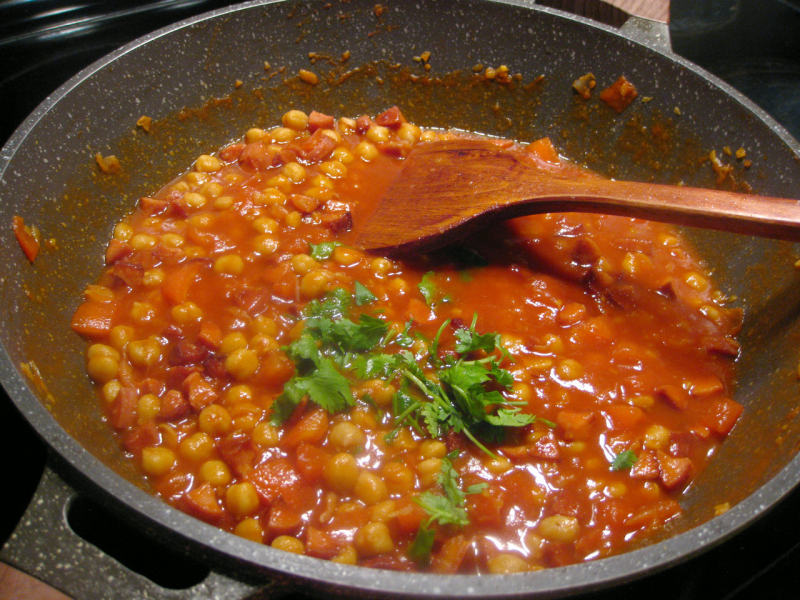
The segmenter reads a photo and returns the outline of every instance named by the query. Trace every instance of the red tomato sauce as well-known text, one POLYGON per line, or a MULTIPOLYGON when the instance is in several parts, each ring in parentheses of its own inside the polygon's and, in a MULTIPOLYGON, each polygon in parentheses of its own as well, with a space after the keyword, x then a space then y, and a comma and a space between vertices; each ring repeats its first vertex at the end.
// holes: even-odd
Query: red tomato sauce
MULTIPOLYGON (((743 408, 729 397, 740 315, 729 308, 688 244, 669 226, 629 218, 574 214, 550 214, 518 219, 435 255, 399 260, 365 254, 349 244, 415 144, 457 134, 420 130, 393 108, 373 118, 348 119, 290 110, 279 128, 252 131, 214 156, 202 155, 191 170, 146 199, 116 228, 106 254, 107 268, 74 314, 73 328, 92 342, 87 351, 87 370, 124 449, 164 500, 203 520, 261 544, 350 564, 445 573, 508 573, 568 564, 618 553, 681 514, 680 498, 734 425, 743 408)), ((523 147, 545 169, 570 171, 575 177, 595 177, 561 159, 545 138, 523 147)))

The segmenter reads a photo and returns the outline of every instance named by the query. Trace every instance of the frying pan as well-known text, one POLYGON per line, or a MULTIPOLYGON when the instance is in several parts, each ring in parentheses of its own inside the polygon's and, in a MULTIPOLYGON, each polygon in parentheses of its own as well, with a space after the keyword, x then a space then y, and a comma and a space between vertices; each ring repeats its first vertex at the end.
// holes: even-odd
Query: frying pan
POLYGON ((101 271, 104 245, 115 222, 132 209, 139 196, 150 193, 190 164, 198 154, 212 151, 250 127, 272 124, 290 107, 354 115, 398 104, 419 125, 456 127, 530 140, 548 134, 564 154, 610 176, 713 187, 716 175, 704 159, 712 149, 744 145, 753 164, 749 170, 733 160, 735 181, 767 195, 792 196, 800 179, 800 147, 777 123, 727 85, 674 55, 645 28, 628 27, 627 33, 522 1, 497 2, 425 0, 392 3, 377 11, 372 2, 255 2, 216 11, 158 31, 124 47, 80 72, 44 101, 10 138, 0 157, 0 223, 18 214, 55 242, 30 266, 7 230, 0 238, 0 299, 5 310, 0 323, 0 378, 14 404, 52 449, 50 465, 32 508, 0 557, 27 570, 78 597, 101 597, 122 585, 142 597, 182 597, 124 569, 68 532, 63 515, 76 490, 91 495, 123 520, 213 567, 209 577, 186 593, 193 598, 273 597, 295 590, 364 596, 505 597, 555 597, 621 583, 690 558, 741 529, 781 499, 800 479, 800 418, 795 410, 797 341, 800 330, 800 278, 793 267, 797 249, 785 243, 687 230, 715 273, 718 284, 746 310, 736 398, 747 407, 744 416, 711 464, 681 501, 687 513, 646 545, 620 555, 588 563, 507 577, 407 574, 345 566, 277 551, 224 533, 170 507, 147 493, 147 485, 124 458, 102 417, 84 372, 83 341, 69 331, 69 320, 85 285, 101 271), (605 85, 624 73, 651 102, 637 102, 620 116, 594 100, 585 102, 572 95, 571 81, 589 70, 605 85), (514 88, 472 78, 472 65, 506 65, 523 78, 514 88), (124 171, 114 177, 100 173, 92 160, 95 152, 118 155, 124 171), (292 77, 301 68, 313 68, 324 77, 312 87, 292 77), (134 125, 143 114, 156 120, 149 135, 134 125), (413 56, 430 50, 430 73, 413 56), (713 519, 713 507, 725 501, 732 508, 713 519), (21 373, 35 364, 40 375, 32 378, 21 373), (311 66, 308 52, 324 57, 311 66))

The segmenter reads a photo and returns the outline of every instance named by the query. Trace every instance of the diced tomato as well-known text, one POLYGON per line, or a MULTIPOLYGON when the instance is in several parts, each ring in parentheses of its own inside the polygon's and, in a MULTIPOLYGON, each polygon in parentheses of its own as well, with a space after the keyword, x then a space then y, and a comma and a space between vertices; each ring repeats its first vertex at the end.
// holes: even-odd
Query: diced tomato
POLYGON ((237 430, 225 436, 217 442, 217 448, 221 457, 231 468, 238 476, 244 476, 250 471, 256 456, 256 452, 251 438, 247 433, 237 430))
POLYGON ((167 421, 178 421, 190 413, 191 406, 185 396, 179 390, 171 389, 165 393, 161 399, 160 408, 160 417, 167 421))
POLYGON ((174 305, 183 303, 187 298, 188 293, 204 266, 204 264, 198 261, 187 261, 172 270, 169 278, 165 279, 161 286, 161 290, 162 294, 167 301, 174 305))
POLYGON ((200 331, 198 335, 197 341, 210 349, 214 350, 218 348, 221 343, 223 335, 221 329, 214 323, 204 319, 200 327, 200 331))
POLYGON ((71 321, 71 328, 81 335, 92 338, 97 338, 105 336, 110 332, 115 309, 115 305, 111 303, 104 303, 87 300, 77 307, 71 321))
POLYGON ((152 421, 144 424, 136 426, 132 429, 125 431, 122 437, 123 445, 127 451, 133 454, 138 455, 144 447, 156 445, 159 439, 159 435, 156 425, 152 421))
POLYGON ((656 390, 657 397, 668 403, 670 405, 679 410, 684 410, 688 408, 690 396, 682 387, 674 385, 664 385, 656 390))
POLYGON ((619 114, 638 97, 638 93, 634 85, 627 80, 624 76, 620 76, 612 85, 600 92, 599 97, 614 110, 619 114))
POLYGON ((311 163, 318 162, 327 158, 331 153, 337 144, 336 140, 325 133, 323 129, 318 129, 306 140, 301 143, 299 150, 299 155, 305 160, 311 163))
POLYGON ((131 387, 122 387, 112 403, 110 413, 110 419, 112 426, 119 430, 126 429, 136 424, 137 419, 138 394, 136 389, 131 387))
POLYGON ((39 242, 25 225, 22 217, 16 215, 12 217, 12 228, 16 238, 27 259, 32 263, 37 256, 40 249, 39 242))
POLYGON ((356 132, 361 133, 365 133, 369 128, 372 123, 372 118, 368 115, 360 115, 356 120, 356 132))
POLYGON ((130 255, 133 251, 132 247, 126 242, 112 238, 108 244, 105 256, 106 265, 112 265, 117 261, 130 255))
POLYGON ((246 167, 255 171, 265 171, 271 167, 279 165, 282 162, 278 151, 270 145, 261 141, 246 144, 239 155, 238 160, 241 165, 246 167))
POLYGON ((283 458, 274 458, 256 466, 245 476, 255 487, 262 500, 267 503, 272 503, 279 498, 283 490, 295 486, 300 480, 300 475, 288 460, 283 458))
POLYGON ((325 438, 328 428, 328 413, 323 409, 319 408, 315 408, 304 413, 286 432, 281 442, 282 447, 289 449, 297 447, 300 443, 305 442, 312 444, 318 444, 325 438))
POLYGON ((399 128, 405 120, 400 110, 397 106, 392 106, 392 107, 381 113, 375 117, 375 123, 379 125, 391 128, 399 128))
POLYGON ((198 411, 217 400, 218 394, 213 385, 206 380, 200 373, 194 371, 187 376, 183 381, 183 390, 188 398, 189 402, 194 409, 198 411))
POLYGON ((297 447, 296 456, 297 469, 306 481, 312 483, 317 481, 321 478, 329 457, 329 454, 319 447, 302 441, 297 447))
POLYGON ((707 397, 722 392, 724 389, 722 382, 719 378, 713 375, 708 375, 706 376, 693 378, 689 383, 689 390, 692 396, 697 397, 707 397))
POLYGON ((645 415, 643 411, 638 407, 625 404, 613 404, 605 409, 613 424, 613 429, 618 430, 629 430, 635 427, 644 419, 645 415))
POLYGON ((268 522, 269 533, 273 536, 289 534, 293 534, 299 529, 302 522, 302 516, 300 512, 282 500, 279 500, 270 507, 268 522))
POLYGON ((227 162, 231 162, 239 159, 240 156, 245 147, 245 143, 236 143, 230 145, 226 147, 220 151, 219 155, 222 160, 227 162))
POLYGON ((563 429, 566 439, 575 440, 585 439, 590 433, 592 424, 595 418, 595 414, 591 412, 582 411, 560 410, 556 416, 556 423, 563 429))
POLYGON ((402 532, 408 534, 417 532, 422 522, 426 520, 428 516, 424 509, 416 503, 409 499, 399 501, 394 514, 394 521, 398 529, 402 532))
POLYGON ((308 127, 310 132, 312 133, 318 129, 332 129, 334 126, 334 117, 314 110, 309 115, 308 127))
POLYGON ((142 210, 144 212, 151 215, 155 215, 160 214, 166 211, 169 205, 168 201, 164 199, 159 199, 145 196, 140 198, 139 202, 139 206, 142 210))
POLYGON ((732 399, 725 398, 712 401, 707 424, 712 430, 719 435, 724 436, 728 434, 734 426, 743 411, 743 406, 732 399))
POLYGON ((192 489, 183 496, 183 505, 188 512, 206 521, 215 522, 222 518, 223 514, 223 509, 216 495, 214 488, 209 483, 205 483, 197 487, 192 489))
POLYGON ((500 527, 503 522, 503 507, 505 498, 505 494, 502 489, 497 486, 490 485, 479 493, 469 495, 467 499, 467 511, 471 521, 478 526, 493 527, 500 527))
POLYGON ((671 490, 679 488, 687 482, 690 476, 692 469, 692 463, 690 459, 685 457, 672 457, 660 450, 656 452, 660 470, 660 479, 662 484, 666 489, 671 490))
POLYGON ((311 556, 328 559, 332 558, 338 554, 341 548, 341 543, 326 532, 310 525, 306 530, 305 547, 306 553, 311 556))
POLYGON ((548 137, 544 137, 530 143, 525 147, 526 152, 537 158, 549 163, 558 164, 560 160, 559 154, 548 137))
POLYGON ((452 574, 458 571, 469 549, 471 544, 470 540, 463 535, 456 535, 445 540, 438 552, 432 556, 431 565, 431 571, 444 574, 452 574))
POLYGON ((660 473, 658 461, 655 455, 652 451, 645 451, 640 454, 636 462, 630 470, 630 476, 635 479, 654 480, 658 478, 660 473))

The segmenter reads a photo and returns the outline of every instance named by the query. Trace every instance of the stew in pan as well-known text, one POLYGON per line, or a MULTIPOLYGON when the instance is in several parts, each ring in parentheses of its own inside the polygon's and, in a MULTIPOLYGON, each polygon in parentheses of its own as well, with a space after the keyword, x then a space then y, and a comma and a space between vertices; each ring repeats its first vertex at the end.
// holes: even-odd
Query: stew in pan
MULTIPOLYGON (((518 219, 440 254, 397 260, 365 254, 348 244, 354 230, 401 169, 403 158, 416 143, 462 134, 417 128, 394 106, 377 116, 353 119, 291 109, 275 129, 253 129, 214 155, 200 155, 191 170, 140 202, 136 211, 117 225, 106 252, 106 269, 74 314, 73 329, 88 339, 87 369, 123 446, 166 502, 245 538, 282 549, 350 564, 445 573, 510 573, 580 562, 620 552, 680 514, 680 497, 735 424, 743 408, 729 397, 740 315, 729 308, 687 243, 669 226, 629 218, 574 214, 550 214, 518 219)), ((542 169, 569 171, 575 178, 597 176, 564 161, 546 138, 522 147, 504 139, 496 142, 525 152, 542 169)))

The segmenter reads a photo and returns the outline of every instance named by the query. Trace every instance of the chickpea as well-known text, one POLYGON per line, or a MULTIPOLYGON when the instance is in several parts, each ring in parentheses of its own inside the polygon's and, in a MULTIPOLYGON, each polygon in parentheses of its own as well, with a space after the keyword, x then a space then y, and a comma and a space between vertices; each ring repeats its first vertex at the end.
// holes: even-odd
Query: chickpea
POLYGON ((234 351, 226 357, 224 365, 227 371, 237 379, 241 380, 246 379, 255 374, 259 366, 259 361, 256 352, 250 349, 243 348, 234 351))
POLYGON ((181 235, 174 233, 166 233, 161 236, 160 242, 163 246, 169 248, 178 248, 184 245, 185 239, 181 235))
POLYGON ((606 486, 604 490, 605 495, 612 498, 620 498, 624 496, 628 491, 628 487, 624 483, 620 482, 614 482, 606 486))
POLYGON ((361 253, 354 249, 343 246, 338 246, 333 249, 331 259, 338 264, 344 266, 350 266, 360 262, 362 257, 361 253))
POLYGON ((561 379, 568 380, 572 380, 580 378, 584 372, 583 366, 577 361, 573 359, 563 359, 556 364, 556 372, 561 379))
POLYGON ((201 320, 203 316, 203 310, 195 303, 189 301, 173 306, 170 312, 172 317, 177 323, 184 324, 201 320))
POLYGON ((578 520, 574 517, 557 514, 542 519, 538 527, 538 531, 541 536, 550 541, 567 543, 573 541, 577 538, 579 531, 579 525, 578 520))
POLYGON ((255 332, 274 337, 278 336, 279 331, 278 326, 275 320, 263 314, 255 318, 251 324, 251 326, 255 332))
POLYGON ((246 481, 231 485, 227 488, 225 496, 226 506, 235 516, 239 517, 248 516, 258 509, 260 502, 259 497, 254 485, 246 481))
MULTIPOLYGON (((287 195, 277 187, 268 187, 263 189, 256 199, 256 203, 269 206, 283 206, 287 201, 287 195)), ((289 178, 284 174, 278 182, 282 188, 290 188, 289 178)), ((294 165, 298 163, 290 163, 294 165)), ((276 229, 277 227, 277 223, 275 223, 276 229)))
POLYGON ((128 342, 127 351, 128 357, 131 363, 136 366, 145 367, 151 366, 155 364, 160 360, 162 351, 160 345, 152 339, 136 340, 128 342))
POLYGON ((163 475, 170 471, 174 465, 176 460, 174 452, 168 448, 153 446, 143 448, 141 454, 142 468, 145 473, 152 476, 158 476, 163 475))
POLYGON ((201 431, 206 433, 211 436, 221 435, 226 433, 230 430, 232 423, 232 419, 228 410, 221 406, 216 404, 212 404, 202 409, 198 416, 198 426, 201 431))
POLYGON ((238 254, 227 254, 217 258, 214 263, 214 271, 221 274, 232 275, 239 275, 243 272, 244 266, 244 261, 238 254))
POLYGON ((499 475, 508 471, 512 468, 513 465, 509 459, 503 456, 499 456, 496 458, 491 458, 487 461, 485 466, 489 471, 495 475, 499 475))
POLYGON ((132 304, 130 311, 130 317, 134 320, 140 323, 144 323, 152 320, 155 315, 155 311, 153 307, 150 303, 137 301, 132 304))
POLYGON ((669 439, 671 434, 670 430, 663 426, 655 424, 649 427, 645 432, 644 447, 651 449, 663 449, 669 443, 669 439))
POLYGON ((437 440, 425 440, 420 443, 418 454, 421 459, 434 457, 435 458, 443 458, 447 453, 446 445, 442 442, 437 440))
POLYGON ((441 458, 432 457, 420 461, 417 465, 417 472, 422 486, 427 487, 433 485, 437 482, 439 474, 441 470, 442 461, 441 458))
POLYGON ((230 470, 226 463, 220 460, 208 460, 203 463, 200 468, 200 476, 202 480, 207 482, 214 486, 222 486, 226 485, 230 482, 231 478, 230 470))
POLYGON ((302 214, 297 211, 291 211, 286 215, 285 220, 286 225, 290 227, 295 228, 301 223, 302 219, 302 214))
POLYGON ((195 432, 182 440, 178 447, 181 457, 190 461, 199 462, 208 460, 213 451, 214 445, 213 439, 206 432, 195 432))
POLYGON ((280 550, 297 554, 305 554, 305 547, 302 541, 301 541, 295 537, 286 535, 280 535, 273 540, 271 544, 272 547, 280 550))
POLYGON ((394 549, 394 543, 389 529, 385 523, 377 522, 368 522, 357 531, 354 538, 354 545, 359 555, 365 557, 373 556, 389 552, 394 549))
POLYGON ((269 136, 271 140, 278 143, 291 141, 296 137, 296 133, 294 130, 287 127, 276 127, 269 131, 269 136))
POLYGON ((298 163, 294 162, 289 162, 284 165, 282 173, 293 183, 296 184, 302 183, 306 178, 306 169, 298 163))
POLYGON ((206 182, 208 178, 207 174, 195 171, 188 173, 184 176, 185 181, 194 186, 199 186, 206 182))
POLYGON ((343 163, 336 160, 332 160, 321 163, 318 168, 329 177, 336 179, 344 177, 347 172, 347 167, 343 163))
POLYGON ((487 567, 489 572, 493 574, 505 574, 525 572, 531 569, 526 560, 517 554, 507 553, 501 553, 492 557, 487 560, 487 567))
POLYGON ((252 433, 252 439, 257 445, 267 447, 273 447, 278 445, 280 438, 280 430, 272 425, 268 422, 260 422, 254 426, 252 433))
POLYGON ((130 340, 133 334, 133 327, 119 325, 112 328, 109 335, 109 340, 112 346, 118 350, 122 350, 130 340))
POLYGON ((278 222, 274 219, 267 217, 257 217, 253 222, 253 226, 259 233, 264 234, 269 234, 274 233, 278 230, 279 226, 278 222))
POLYGON ((363 447, 366 440, 366 436, 360 428, 348 421, 341 421, 332 426, 328 435, 328 440, 331 445, 338 449, 345 450, 351 450, 363 447))
POLYGON ((265 138, 267 134, 265 130, 258 128, 251 128, 247 130, 245 135, 245 139, 247 143, 257 142, 265 138))
POLYGON ((329 487, 338 493, 343 494, 348 494, 353 490, 360 475, 360 470, 354 457, 350 453, 343 452, 333 456, 329 459, 323 474, 324 479, 329 487))
POLYGON ((316 269, 309 272, 302 277, 300 284, 300 292, 303 297, 311 299, 318 297, 326 292, 333 277, 332 273, 323 269, 316 269))
MULTIPOLYGON (((224 189, 222 185, 216 181, 212 181, 205 184, 201 187, 200 192, 204 195, 209 198, 215 199, 219 197, 222 193, 224 189)), ((215 208, 217 206, 215 201, 215 208)))
POLYGON ((358 555, 356 550, 354 546, 348 545, 343 549, 335 556, 330 561, 342 564, 347 564, 354 565, 357 563, 358 555))
POLYGON ((355 154, 365 162, 369 162, 375 159, 378 155, 378 151, 377 147, 373 144, 367 141, 361 141, 354 149, 355 154))
POLYGON ((129 241, 130 246, 135 250, 139 251, 154 248, 157 242, 156 238, 148 234, 140 233, 132 236, 129 241))
POLYGON ((353 154, 347 149, 343 147, 338 147, 333 150, 332 155, 332 159, 344 165, 349 164, 353 162, 354 158, 353 154))
POLYGON ((137 403, 137 408, 138 422, 143 423, 154 420, 160 413, 161 405, 160 399, 155 394, 145 394, 140 396, 137 403))
POLYGON ((95 381, 99 383, 105 383, 115 378, 119 370, 119 361, 112 356, 94 356, 87 361, 87 371, 90 377, 95 381))
POLYGON ((105 383, 102 387, 101 391, 103 399, 108 403, 110 403, 114 401, 118 395, 122 388, 121 383, 116 379, 111 379, 105 383))
POLYGON ((414 145, 420 139, 421 131, 419 127, 411 123, 403 123, 398 129, 396 135, 400 140, 414 145))
POLYGON ((128 241, 133 235, 133 228, 128 223, 120 222, 115 226, 113 234, 114 238, 120 241, 128 241))
POLYGON ((655 403, 654 397, 650 395, 638 395, 631 398, 630 401, 633 405, 643 409, 643 410, 647 410, 653 407, 655 403))
POLYGON ((220 351, 224 354, 228 355, 237 350, 247 347, 247 340, 243 332, 238 331, 230 333, 223 337, 220 347, 220 351))
MULTIPOLYGON (((270 178, 266 183, 268 187, 276 189, 284 195, 291 192, 293 184, 285 174, 280 174, 270 178)), ((268 204, 275 204, 269 201, 269 195, 261 197, 263 201, 268 204)), ((283 202, 279 203, 283 205, 283 202)))
POLYGON ((195 163, 195 169, 200 172, 214 172, 218 170, 222 167, 222 163, 219 158, 205 154, 198 157, 195 163))
MULTIPOLYGON (((207 204, 208 198, 204 195, 198 192, 187 192, 183 197, 183 202, 188 206, 195 209, 201 208, 207 204)), ((197 220, 192 224, 197 225, 197 220)))
POLYGON ((374 275, 378 277, 382 277, 385 276, 392 271, 394 267, 393 263, 389 260, 381 257, 377 257, 372 260, 370 264, 370 268, 374 275))
POLYGON ((298 110, 289 110, 282 116, 282 124, 286 127, 298 131, 305 130, 308 126, 309 117, 305 112, 298 110))
POLYGON ((387 127, 374 124, 369 127, 366 133, 366 138, 374 143, 384 143, 389 141, 391 131, 387 127))
POLYGON ((264 532, 258 520, 254 518, 245 518, 236 525, 234 529, 235 534, 243 538, 259 543, 263 543, 264 532))
POLYGON ((381 407, 385 407, 390 405, 397 390, 395 386, 380 379, 372 379, 362 383, 362 391, 370 396, 376 404, 381 407))
POLYGON ((280 244, 277 238, 271 235, 260 235, 254 241, 254 250, 263 256, 270 256, 276 253, 280 244))
POLYGON ((250 347, 260 356, 272 352, 274 352, 280 349, 280 345, 274 337, 261 334, 256 334, 250 341, 250 347))
POLYGON ((388 498, 388 491, 384 482, 374 473, 364 470, 359 475, 356 481, 353 491, 356 497, 366 504, 370 505, 384 500, 388 498))

